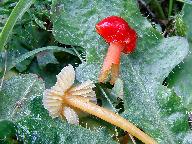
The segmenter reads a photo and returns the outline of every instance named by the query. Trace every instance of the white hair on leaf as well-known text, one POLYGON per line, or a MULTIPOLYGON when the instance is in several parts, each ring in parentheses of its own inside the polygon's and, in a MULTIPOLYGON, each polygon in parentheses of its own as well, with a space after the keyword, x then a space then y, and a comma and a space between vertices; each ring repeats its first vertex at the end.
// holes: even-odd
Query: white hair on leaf
POLYGON ((56 77, 57 77, 57 81, 55 85, 49 89, 45 90, 43 96, 43 104, 46 110, 47 109, 49 111, 49 115, 53 118, 58 117, 63 115, 67 120, 70 123, 74 124, 78 124, 79 122, 78 116, 76 112, 72 109, 70 107, 66 107, 64 103, 64 98, 67 94, 68 97, 73 96, 75 96, 80 97, 86 101, 90 101, 96 103, 96 97, 95 93, 92 89, 95 87, 94 83, 90 80, 85 81, 87 82, 83 82, 83 83, 73 87, 73 84, 75 80, 75 71, 72 65, 67 65, 69 66, 64 67, 61 71, 56 77))
POLYGON ((63 115, 64 115, 68 123, 74 124, 78 125, 76 124, 79 124, 79 119, 77 114, 74 110, 69 107, 64 107, 63 111, 63 115))

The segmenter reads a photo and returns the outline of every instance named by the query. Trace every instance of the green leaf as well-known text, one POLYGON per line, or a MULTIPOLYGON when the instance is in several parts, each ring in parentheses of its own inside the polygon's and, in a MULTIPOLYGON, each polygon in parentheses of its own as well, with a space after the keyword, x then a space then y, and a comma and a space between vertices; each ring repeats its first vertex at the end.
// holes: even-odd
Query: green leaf
MULTIPOLYGON (((187 120, 184 114, 187 109, 183 109, 181 113, 182 114, 181 123, 182 125, 180 134, 176 129, 179 129, 178 124, 173 122, 176 120, 180 121, 180 117, 170 118, 168 123, 168 118, 162 116, 163 107, 161 107, 159 96, 161 94, 166 96, 167 89, 162 89, 162 83, 175 66, 181 62, 188 53, 188 43, 186 39, 181 37, 177 37, 163 38, 161 34, 154 30, 148 21, 142 17, 135 1, 117 1, 113 0, 107 1, 102 0, 98 1, 88 1, 84 0, 72 2, 61 0, 55 0, 52 9, 53 13, 52 17, 53 25, 53 33, 56 39, 62 43, 66 44, 82 46, 86 49, 86 53, 87 63, 83 63, 76 69, 77 75, 77 79, 84 82, 87 78, 97 82, 97 78, 108 46, 95 31, 95 24, 101 19, 111 15, 117 15, 122 17, 129 22, 130 25, 137 31, 138 37, 137 47, 135 52, 127 56, 127 55, 122 54, 121 65, 121 71, 120 76, 124 83, 125 92, 124 93, 124 98, 125 110, 124 114, 130 120, 141 128, 147 133, 156 139, 159 143, 176 143, 180 140, 184 143, 189 140, 188 133, 187 120), (182 140, 181 139, 185 136, 187 137, 182 140), (183 137, 180 139, 178 136, 183 137)), ((173 93, 169 93, 170 97, 173 93)), ((183 103, 179 104, 182 106, 183 103)))
MULTIPOLYGON (((151 28, 150 23, 146 19, 141 16, 137 5, 134 0, 126 1, 120 1, 112 0, 108 1, 102 0, 91 1, 83 0, 79 0, 72 2, 68 0, 54 0, 52 7, 52 11, 53 13, 52 17, 53 27, 53 32, 55 39, 64 44, 82 46, 80 47, 86 48, 87 58, 88 61, 97 63, 101 62, 105 54, 107 45, 101 37, 96 33, 95 28, 95 24, 103 18, 108 16, 115 15, 121 16, 127 20, 131 26, 137 29, 138 36, 142 37, 143 33, 142 29, 143 30, 151 28)), ((163 37, 157 33, 156 35, 157 39, 163 37)), ((155 36, 156 31, 154 31, 155 36)))
MULTIPOLYGON (((174 143, 178 142, 176 135, 170 127, 175 127, 174 119, 171 119, 172 123, 168 126, 167 121, 161 114, 162 109, 161 105, 158 105, 159 101, 157 98, 159 96, 158 92, 161 87, 163 81, 174 67, 185 57, 188 51, 188 45, 187 41, 183 38, 177 37, 172 37, 161 40, 161 42, 155 46, 151 47, 149 44, 148 47, 146 45, 140 46, 138 42, 138 52, 133 54, 128 57, 124 56, 122 61, 121 76, 124 81, 125 88, 125 93, 126 97, 124 97, 125 106, 125 110, 124 114, 133 122, 136 124, 146 132, 148 133, 161 143, 174 143), (176 41, 179 44, 175 44, 176 41)), ((140 44, 144 41, 147 39, 142 39, 144 40, 140 40, 140 44)), ((166 93, 166 89, 159 92, 166 93)), ((182 113, 186 113, 186 109, 185 111, 182 113)), ((184 120, 187 122, 187 119, 184 120)))
POLYGON ((11 49, 18 49, 17 45, 14 45, 18 43, 20 46, 21 47, 28 48, 26 49, 32 50, 36 48, 43 47, 49 43, 52 44, 50 42, 52 38, 49 32, 41 29, 40 28, 33 20, 33 17, 28 14, 26 14, 23 18, 20 23, 17 24, 13 30, 13 35, 12 35, 10 40, 8 43, 8 48, 11 49), (25 22, 26 21, 28 22, 25 22))
POLYGON ((190 25, 192 21, 191 17, 192 16, 188 14, 191 12, 191 8, 192 6, 187 4, 185 4, 183 8, 183 20, 184 22, 187 26, 187 37, 191 43, 192 41, 192 37, 191 39, 192 33, 192 26, 190 25))
MULTIPOLYGON (((152 10, 153 11, 154 11, 156 16, 160 19, 166 19, 166 18, 162 5, 161 7, 161 2, 157 0, 149 0, 149 2, 148 4, 152 10)), ((148 0, 144 0, 147 1, 148 1, 148 0)))
MULTIPOLYGON (((168 87, 173 88, 177 94, 184 97, 184 99, 185 107, 191 110, 192 110, 192 73, 191 69, 192 65, 192 56, 191 51, 185 59, 184 59, 183 63, 179 64, 179 66, 174 69, 173 73, 170 74, 167 80, 168 87)), ((187 4, 186 3, 183 9, 183 20, 185 23, 187 27, 187 38, 189 42, 190 48, 189 50, 192 51, 192 25, 191 27, 192 20, 192 16, 188 14, 191 13, 192 13, 192 6, 187 4)))
POLYGON ((42 51, 49 50, 61 51, 66 52, 70 54, 74 55, 76 54, 72 51, 74 50, 69 49, 56 46, 46 46, 48 47, 39 48, 32 51, 30 51, 27 53, 17 58, 13 61, 12 62, 8 68, 9 69, 13 68, 15 65, 32 56, 42 51))
POLYGON ((99 143, 116 143, 112 139, 107 133, 107 132, 101 129, 96 129, 91 131, 82 127, 68 124, 64 120, 62 121, 58 119, 52 119, 49 115, 47 110, 45 110, 42 104, 42 96, 44 89, 44 85, 43 81, 33 74, 26 75, 22 75, 14 77, 9 80, 4 82, 0 95, 0 118, 11 119, 15 122, 17 138, 22 142, 27 143, 88 143, 94 143, 92 144, 99 143))
POLYGON ((36 0, 35 4, 34 2, 34 7, 30 8, 30 12, 31 14, 35 14, 36 18, 37 17, 44 22, 44 24, 46 23, 45 19, 45 15, 47 18, 50 18, 50 9, 52 1, 53 0, 42 0, 44 1, 40 0, 36 0))
POLYGON ((16 135, 16 131, 15 128, 16 130, 14 123, 10 121, 6 120, 0 120, 0 143, 9 144, 14 144, 14 143, 16 144, 16 137, 15 133, 16 135))
POLYGON ((132 107, 132 106, 124 112, 124 116, 132 121, 145 131, 149 133, 160 143, 185 143, 185 141, 189 141, 188 142, 187 144, 192 142, 192 139, 188 137, 188 135, 192 136, 191 130, 190 130, 188 122, 188 113, 187 115, 188 109, 184 108, 184 104, 181 97, 177 96, 174 92, 169 89, 165 88, 167 87, 160 86, 155 98, 150 98, 145 96, 144 98, 142 96, 131 101, 130 102, 135 104, 136 105, 135 101, 139 101, 137 104, 141 106, 137 106, 132 107), (146 102, 144 99, 147 99, 146 102), (135 108, 136 110, 133 109, 135 108))
POLYGON ((78 57, 74 56, 75 54, 72 49, 53 46, 50 46, 43 49, 45 50, 38 53, 37 54, 37 61, 35 60, 32 62, 27 71, 28 73, 32 73, 36 74, 40 77, 45 81, 45 87, 48 88, 52 87, 55 84, 56 80, 56 76, 61 70, 65 66, 69 64, 71 64, 74 66, 76 66, 79 62, 79 61, 78 57), (51 54, 54 52, 54 55, 51 54), (52 57, 53 56, 55 57, 52 57), (40 62, 42 63, 39 63, 40 62))
POLYGON ((37 54, 37 58, 38 64, 42 69, 44 67, 48 64, 58 64, 59 63, 55 57, 53 51, 43 51, 41 52, 40 52, 37 54))
POLYGON ((119 78, 118 78, 115 83, 113 89, 112 87, 111 95, 113 95, 113 97, 119 98, 118 97, 122 99, 123 99, 124 93, 124 86, 123 81, 119 78))
POLYGON ((1 52, 0 55, 0 72, 1 74, 4 70, 7 59, 7 52, 1 52))
POLYGON ((81 82, 83 82, 87 80, 88 79, 92 80, 95 84, 97 81, 100 69, 101 66, 99 64, 91 63, 93 64, 88 64, 85 62, 81 64, 76 68, 76 79, 81 82))
POLYGON ((52 65, 49 64, 45 67, 43 69, 39 67, 39 66, 36 61, 34 62, 32 62, 29 68, 28 72, 31 73, 37 74, 37 75, 43 79, 45 83, 45 87, 48 88, 52 87, 55 84, 56 80, 56 76, 60 71, 63 67, 60 69, 55 65, 52 64, 52 65))
POLYGON ((114 144, 115 142, 109 137, 105 131, 99 130, 91 131, 87 129, 78 126, 70 125, 66 123, 57 120, 43 119, 33 118, 29 116, 22 119, 21 121, 17 122, 17 127, 18 129, 17 134, 19 138, 20 139, 24 141, 24 143, 52 143, 50 144, 56 143, 60 144, 64 143, 69 144, 81 143, 86 144, 94 144, 98 143, 105 144, 114 144))
POLYGON ((23 15, 35 1, 36 0, 19 0, 19 1, 13 10, 7 21, 0 34, 0 51, 4 50, 5 49, 4 47, 10 34, 11 34, 13 28, 17 20, 23 16, 23 15))
MULTIPOLYGON (((26 59, 20 63, 19 63, 15 66, 18 71, 21 72, 25 71, 28 67, 28 66, 31 62, 33 58, 34 57, 29 57, 31 58, 26 59)), ((25 50, 27 49, 23 49, 23 51, 19 53, 19 55, 23 54, 29 51, 25 50)), ((18 52, 18 51, 17 50, 17 52, 18 52)))
MULTIPOLYGON (((62 51, 68 53, 72 55, 76 55, 75 54, 72 49, 59 47, 57 46, 46 46, 48 47, 44 47, 33 50, 26 53, 20 56, 8 61, 6 68, 7 70, 8 71, 20 63, 29 58, 40 52, 47 50, 54 50, 55 52, 60 51, 62 51)), ((5 64, 4 60, 6 56, 5 55, 7 54, 1 53, 0 58, 0 60, 2 63, 0 66, 0 74, 2 73, 4 65, 2 65, 4 62, 5 64)))
MULTIPOLYGON (((16 50, 15 49, 11 50, 8 51, 7 56, 8 62, 7 62, 8 64, 15 60, 17 58, 30 51, 27 51, 29 50, 22 48, 20 48, 16 50)), ((18 71, 21 72, 25 71, 26 70, 28 66, 31 62, 33 58, 34 57, 32 57, 25 59, 25 60, 20 63, 19 63, 15 66, 18 71)))
POLYGON ((45 23, 36 17, 34 16, 35 21, 38 26, 43 29, 46 30, 46 27, 44 25, 45 23))
POLYGON ((44 89, 44 84, 42 80, 37 77, 38 76, 33 74, 30 74, 26 75, 22 75, 14 77, 7 81, 4 81, 3 85, 0 92, 0 118, 3 119, 7 119, 16 121, 24 116, 28 115, 32 115, 31 114, 30 110, 28 110, 28 107, 35 97, 43 96, 42 95, 42 93, 44 89))
POLYGON ((192 1, 190 0, 176 0, 187 4, 188 4, 192 5, 192 1))
MULTIPOLYGON (((19 57, 28 52, 29 52, 28 50, 21 47, 16 50, 17 49, 15 49, 3 52, 0 52, 0 63, 1 61, 0 68, 0 72, 3 72, 5 67, 7 68, 14 60, 15 62, 15 59, 19 57)), ((30 57, 15 65, 16 69, 20 72, 22 72, 26 70, 28 66, 31 62, 33 58, 34 57, 30 57)))
POLYGON ((182 18, 182 15, 180 14, 178 14, 175 19, 175 25, 174 23, 175 27, 175 35, 181 36, 185 37, 183 36, 186 36, 187 32, 187 28, 185 23, 184 22, 182 18))
POLYGON ((115 143, 106 132, 101 129, 96 129, 92 131, 89 130, 82 127, 78 126, 71 125, 66 123, 64 120, 62 121, 58 119, 52 119, 48 114, 47 110, 44 109, 42 103, 42 97, 37 97, 33 99, 33 101, 29 106, 30 112, 31 110, 31 115, 26 116, 16 122, 17 128, 17 137, 25 143, 78 143, 76 142, 83 143, 105 143, 105 141, 108 143, 115 143))
POLYGON ((102 128, 104 131, 104 128, 109 135, 114 135, 116 134, 117 136, 116 130, 115 132, 116 127, 105 121, 101 119, 100 119, 97 117, 90 115, 88 115, 88 116, 80 118, 80 121, 82 126, 87 128, 88 129, 92 130, 96 130, 96 128, 100 128, 98 129, 102 128))

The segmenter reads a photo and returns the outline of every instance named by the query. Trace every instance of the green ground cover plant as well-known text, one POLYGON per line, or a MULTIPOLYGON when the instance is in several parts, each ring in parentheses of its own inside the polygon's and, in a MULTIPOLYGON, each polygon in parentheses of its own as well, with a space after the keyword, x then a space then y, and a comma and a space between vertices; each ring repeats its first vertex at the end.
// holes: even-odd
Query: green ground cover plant
POLYGON ((97 105, 112 111, 129 121, 160 144, 192 144, 192 125, 190 121, 192 118, 192 56, 191 52, 192 46, 192 3, 188 0, 171 0, 167 1, 161 0, 80 0, 4 0, 0 2, 0 143, 11 144, 18 144, 22 143, 37 144, 41 143, 46 144, 74 143, 83 144, 129 143, 138 144, 142 142, 128 133, 117 127, 102 120, 95 116, 83 113, 79 115, 79 125, 69 124, 65 119, 57 118, 53 119, 43 105, 42 101, 44 90, 52 87, 56 81, 56 75, 66 66, 70 64, 75 68, 76 78, 75 83, 86 82, 89 78, 96 86, 94 89, 97 99, 97 105), (120 75, 113 86, 109 82, 103 83, 99 83, 98 78, 108 46, 102 37, 97 34, 95 26, 102 19, 113 15, 118 16, 126 20, 129 24, 137 33, 137 42, 135 51, 129 55, 121 54, 120 75))

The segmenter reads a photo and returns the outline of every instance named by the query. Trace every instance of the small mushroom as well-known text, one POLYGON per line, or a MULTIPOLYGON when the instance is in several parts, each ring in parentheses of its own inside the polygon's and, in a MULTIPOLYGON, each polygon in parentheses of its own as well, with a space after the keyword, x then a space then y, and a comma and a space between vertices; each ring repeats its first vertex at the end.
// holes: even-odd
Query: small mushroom
POLYGON ((156 141, 152 138, 139 129, 134 125, 119 115, 105 108, 101 107, 96 104, 96 97, 95 93, 92 89, 95 87, 94 83, 90 80, 88 80, 80 84, 76 85, 74 85, 75 77, 75 73, 74 69, 72 65, 67 65, 69 66, 64 67, 61 71, 57 76, 57 81, 55 85, 49 89, 45 89, 43 96, 43 102, 44 108, 48 110, 49 111, 49 115, 53 118, 57 117, 61 117, 61 118, 65 117, 68 122, 72 124, 77 124, 79 123, 79 119, 76 110, 80 110, 84 112, 88 113, 104 120, 118 127, 119 127, 128 132, 142 141, 147 144, 156 144, 156 141))
POLYGON ((105 18, 98 23, 96 25, 96 29, 97 33, 103 37, 108 44, 109 42, 109 47, 105 58, 104 61, 102 69, 99 76, 99 82, 105 82, 108 77, 108 76, 111 72, 111 78, 110 83, 113 84, 114 84, 119 74, 120 60, 121 52, 128 54, 134 51, 135 47, 136 47, 137 35, 135 31, 135 30, 132 29, 125 20, 120 17, 116 16, 110 16, 106 18, 105 18))
POLYGON ((74 86, 75 74, 74 67, 71 65, 64 67, 61 71, 56 77, 57 77, 57 81, 55 85, 49 89, 47 89, 44 91, 43 100, 43 104, 45 108, 49 111, 49 115, 53 118, 58 117, 65 117, 68 122, 73 124, 77 124, 79 123, 79 119, 77 114, 76 111, 68 106, 67 102, 64 101, 65 97, 82 97, 84 100, 93 102, 94 104, 96 101, 96 96, 94 91, 91 89, 95 87, 95 86, 92 81, 88 80, 85 82, 81 84, 74 86))

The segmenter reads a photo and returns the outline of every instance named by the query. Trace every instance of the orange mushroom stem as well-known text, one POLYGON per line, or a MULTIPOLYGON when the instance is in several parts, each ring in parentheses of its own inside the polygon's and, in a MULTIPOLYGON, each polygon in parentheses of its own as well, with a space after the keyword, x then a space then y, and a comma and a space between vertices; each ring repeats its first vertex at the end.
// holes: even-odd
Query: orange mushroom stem
POLYGON ((105 18, 98 23, 96 25, 96 32, 103 37, 106 42, 110 44, 109 45, 108 51, 104 60, 103 66, 98 79, 100 83, 101 82, 105 82, 107 79, 110 73, 111 73, 111 78, 110 83, 113 84, 114 84, 116 79, 117 79, 119 74, 120 60, 121 52, 125 53, 126 54, 133 52, 136 46, 137 36, 136 31, 131 28, 125 20, 120 17, 116 16, 112 16, 105 18))
POLYGON ((114 84, 116 79, 118 78, 120 63, 120 59, 122 48, 123 50, 125 46, 121 44, 115 42, 111 42, 109 47, 105 58, 104 61, 101 72, 99 76, 99 82, 101 82, 105 81, 110 73, 111 73, 111 78, 110 83, 113 84, 114 84))

